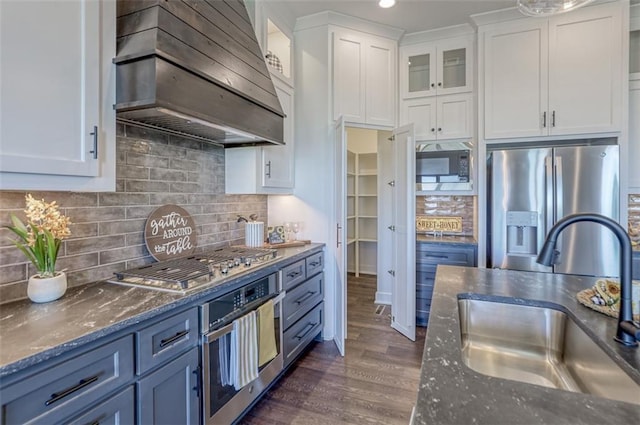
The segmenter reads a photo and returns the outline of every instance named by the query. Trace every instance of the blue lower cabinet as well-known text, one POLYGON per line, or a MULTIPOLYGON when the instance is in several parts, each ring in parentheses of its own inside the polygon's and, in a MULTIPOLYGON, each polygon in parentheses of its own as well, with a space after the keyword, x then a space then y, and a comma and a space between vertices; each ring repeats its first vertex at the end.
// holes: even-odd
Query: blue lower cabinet
POLYGON ((106 400, 83 414, 77 418, 67 423, 70 425, 84 425, 89 424, 112 425, 126 425, 135 423, 135 413, 134 390, 132 385, 116 395, 106 400))
POLYGON ((194 348, 144 377, 137 383, 138 413, 138 423, 142 424, 171 425, 179 424, 184 425, 197 425, 200 421, 200 412, 199 362, 198 349, 194 348))
POLYGON ((83 411, 89 406, 93 406, 111 393, 128 384, 134 376, 134 359, 133 336, 129 335, 98 347, 90 349, 79 355, 57 363, 53 362, 44 370, 26 377, 11 385, 0 389, 0 424, 46 423, 58 423, 83 411))

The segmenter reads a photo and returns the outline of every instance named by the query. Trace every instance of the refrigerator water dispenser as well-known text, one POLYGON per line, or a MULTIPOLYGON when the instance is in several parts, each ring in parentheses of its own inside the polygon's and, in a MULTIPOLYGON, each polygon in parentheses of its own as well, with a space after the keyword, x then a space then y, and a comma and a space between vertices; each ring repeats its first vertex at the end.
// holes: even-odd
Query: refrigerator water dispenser
POLYGON ((507 211, 506 217, 507 235, 507 255, 527 256, 532 255, 537 255, 537 240, 538 212, 534 211, 507 211))

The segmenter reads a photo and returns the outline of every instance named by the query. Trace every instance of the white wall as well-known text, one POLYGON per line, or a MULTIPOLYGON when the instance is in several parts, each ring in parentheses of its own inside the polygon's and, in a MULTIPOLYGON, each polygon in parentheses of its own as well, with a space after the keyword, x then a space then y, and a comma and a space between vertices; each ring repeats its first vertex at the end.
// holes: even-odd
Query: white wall
POLYGON ((304 237, 313 241, 327 244, 325 251, 325 305, 323 339, 333 339, 335 332, 335 282, 336 260, 334 247, 336 243, 335 226, 331 213, 334 207, 334 144, 333 127, 329 125, 328 119, 318 119, 318 117, 329 117, 329 93, 328 89, 329 73, 329 46, 326 28, 319 27, 297 31, 295 35, 296 41, 294 48, 294 69, 296 77, 295 106, 296 125, 295 132, 295 187, 293 196, 270 196, 268 201, 269 223, 279 224, 288 221, 303 221, 305 228, 303 232, 304 237))

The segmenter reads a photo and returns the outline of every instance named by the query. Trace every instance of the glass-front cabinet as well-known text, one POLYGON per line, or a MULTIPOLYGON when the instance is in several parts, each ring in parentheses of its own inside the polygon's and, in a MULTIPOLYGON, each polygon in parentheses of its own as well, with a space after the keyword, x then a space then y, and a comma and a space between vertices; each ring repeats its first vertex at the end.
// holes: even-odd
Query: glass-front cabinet
POLYGON ((472 80, 471 75, 472 69, 471 42, 468 37, 461 37, 452 39, 402 46, 401 69, 401 87, 403 99, 435 95, 443 95, 471 91, 472 80))

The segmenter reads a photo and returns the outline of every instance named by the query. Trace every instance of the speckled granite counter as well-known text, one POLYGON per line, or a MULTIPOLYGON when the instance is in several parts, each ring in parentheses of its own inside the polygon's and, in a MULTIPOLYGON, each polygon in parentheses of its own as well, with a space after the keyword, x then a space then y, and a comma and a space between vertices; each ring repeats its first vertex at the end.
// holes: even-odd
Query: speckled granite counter
POLYGON ((416 234, 416 242, 427 242, 448 243, 452 244, 477 245, 477 242, 473 236, 451 235, 435 236, 431 234, 416 234))
POLYGON ((576 319, 585 324, 588 331, 611 356, 615 358, 636 382, 640 383, 640 349, 626 348, 613 341, 617 321, 581 306, 575 299, 575 292, 593 285, 593 278, 536 273, 444 266, 439 266, 437 273, 421 371, 421 378, 414 420, 414 424, 599 424, 640 424, 640 405, 619 402, 588 395, 553 389, 485 376, 470 369, 461 361, 458 304, 458 293, 475 294, 470 298, 495 299, 499 297, 511 297, 514 303, 530 304, 530 300, 536 300, 538 305, 558 305, 576 319))
POLYGON ((231 278, 213 287, 204 287, 184 295, 163 292, 102 282, 97 282, 71 289, 59 300, 44 304, 36 304, 26 300, 0 305, 0 378, 53 357, 145 320, 182 306, 195 305, 227 292, 249 282, 257 277, 271 272, 323 249, 324 244, 310 244, 300 247, 279 249, 277 261, 253 268, 245 274, 231 278))

